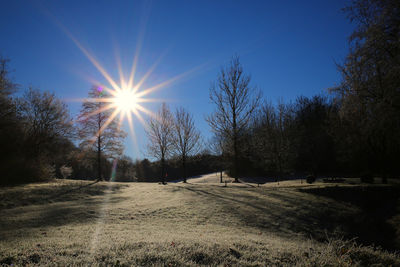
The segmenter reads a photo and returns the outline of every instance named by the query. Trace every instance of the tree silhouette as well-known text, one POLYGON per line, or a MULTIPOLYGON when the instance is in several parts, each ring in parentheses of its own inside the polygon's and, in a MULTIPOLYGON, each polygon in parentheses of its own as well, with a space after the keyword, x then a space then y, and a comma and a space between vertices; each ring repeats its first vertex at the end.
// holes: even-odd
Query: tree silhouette
POLYGON ((81 111, 78 117, 79 137, 82 140, 79 146, 83 149, 94 149, 97 153, 97 179, 102 180, 102 156, 106 158, 116 158, 122 154, 123 150, 123 145, 122 140, 126 137, 126 133, 122 130, 120 128, 116 119, 112 117, 112 110, 104 108, 105 103, 101 101, 101 99, 107 97, 106 92, 100 87, 93 86, 88 95, 90 100, 87 100, 83 102, 81 111))
POLYGON ((165 161, 167 157, 171 155, 171 150, 173 147, 173 141, 174 121, 173 116, 168 106, 164 102, 155 117, 150 117, 148 124, 148 127, 146 131, 148 138, 148 144, 147 146, 149 154, 161 162, 161 181, 164 185, 165 182, 166 168, 165 169, 166 163, 165 161))
POLYGON ((47 92, 42 92, 31 88, 24 93, 23 97, 18 100, 18 107, 19 115, 23 124, 23 128, 25 132, 26 141, 31 150, 31 156, 36 158, 41 156, 52 148, 54 142, 60 139, 67 139, 74 136, 72 118, 70 117, 68 109, 65 103, 56 98, 54 94, 47 92))
POLYGON ((14 121, 15 117, 15 109, 11 98, 11 94, 15 92, 18 86, 14 83, 12 81, 9 76, 9 71, 8 66, 9 60, 5 58, 0 57, 0 125, 0 129, 4 129, 10 121, 14 121))
POLYGON ((183 173, 183 181, 186 183, 187 174, 186 169, 186 165, 188 156, 192 156, 200 151, 200 143, 199 145, 200 137, 200 132, 196 129, 192 115, 182 107, 177 109, 175 113, 174 124, 174 128, 173 145, 175 154, 179 157, 181 162, 183 173))
POLYGON ((21 137, 23 134, 22 128, 17 117, 16 106, 12 96, 13 93, 17 91, 18 87, 12 80, 10 77, 8 64, 9 60, 0 56, 0 145, 1 149, 0 158, 0 168, 3 174, 0 180, 0 184, 16 183, 18 178, 17 171, 21 171, 21 159, 23 152, 21 137))
POLYGON ((399 138, 400 128, 399 124, 400 116, 400 38, 400 18, 400 2, 395 0, 380 1, 376 0, 355 0, 345 9, 351 21, 355 22, 356 28, 350 38, 350 50, 343 64, 338 66, 343 78, 341 84, 333 89, 337 94, 341 102, 340 112, 341 116, 341 124, 346 126, 345 134, 353 147, 347 154, 353 154, 352 158, 358 158, 363 168, 371 172, 380 172, 384 178, 388 169, 398 165, 397 158, 400 148, 399 138))
POLYGON ((241 64, 237 56, 231 60, 230 65, 226 68, 222 68, 216 82, 210 87, 210 100, 215 104, 216 108, 213 113, 206 118, 213 132, 223 138, 230 148, 228 152, 233 156, 233 175, 238 183, 239 145, 241 135, 248 126, 252 115, 259 103, 261 96, 259 92, 254 88, 250 87, 250 76, 245 75, 241 64))

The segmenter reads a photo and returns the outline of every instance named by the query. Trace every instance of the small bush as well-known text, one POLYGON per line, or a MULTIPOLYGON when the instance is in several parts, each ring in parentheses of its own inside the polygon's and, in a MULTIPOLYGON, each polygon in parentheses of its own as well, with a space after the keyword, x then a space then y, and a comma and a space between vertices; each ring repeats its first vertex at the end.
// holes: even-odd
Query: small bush
POLYGON ((63 178, 66 179, 72 175, 73 171, 72 167, 71 167, 64 165, 60 167, 60 172, 63 178))
POLYGON ((316 179, 314 175, 308 175, 306 178, 306 182, 310 184, 314 183, 316 180, 316 179))

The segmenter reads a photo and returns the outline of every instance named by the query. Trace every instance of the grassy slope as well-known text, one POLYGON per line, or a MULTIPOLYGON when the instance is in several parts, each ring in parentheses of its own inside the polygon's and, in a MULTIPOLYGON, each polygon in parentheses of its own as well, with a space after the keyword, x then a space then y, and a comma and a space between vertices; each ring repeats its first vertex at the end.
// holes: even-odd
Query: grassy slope
POLYGON ((360 235, 363 243, 378 242, 382 245, 396 247, 396 232, 385 230, 383 240, 367 234, 383 230, 368 228, 377 225, 389 229, 390 223, 397 224, 399 216, 393 212, 395 206, 381 214, 383 202, 375 205, 371 216, 379 215, 380 219, 371 221, 364 209, 372 204, 358 199, 368 196, 378 199, 377 195, 397 201, 398 188, 386 187, 335 186, 327 187, 318 183, 310 186, 296 182, 272 183, 259 187, 248 184, 230 184, 226 187, 210 183, 171 184, 165 185, 138 183, 133 184, 99 183, 91 185, 87 182, 59 181, 52 183, 29 185, 0 189, 0 263, 17 264, 36 263, 42 265, 55 263, 77 265, 93 263, 100 265, 159 265, 174 266, 213 265, 232 266, 275 265, 279 266, 308 265, 322 266, 327 265, 339 266, 379 264, 400 266, 398 255, 347 241, 342 241, 339 237, 343 236, 347 239, 360 235), (385 243, 387 234, 392 238, 389 243, 385 243))

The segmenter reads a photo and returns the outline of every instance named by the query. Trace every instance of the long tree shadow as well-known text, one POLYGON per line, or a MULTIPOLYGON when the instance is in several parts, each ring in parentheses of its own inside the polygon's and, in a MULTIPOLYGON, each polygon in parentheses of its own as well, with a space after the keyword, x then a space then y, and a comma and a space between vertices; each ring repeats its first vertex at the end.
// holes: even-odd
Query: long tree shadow
POLYGON ((97 180, 93 182, 85 185, 78 186, 78 187, 67 190, 66 191, 55 194, 54 194, 50 196, 45 200, 48 200, 57 199, 69 193, 82 189, 89 187, 98 183, 100 181, 98 180, 97 180))
POLYGON ((373 244, 378 245, 386 249, 391 250, 400 249, 396 235, 396 230, 393 224, 389 223, 389 220, 399 213, 400 186, 363 186, 359 187, 329 187, 323 188, 301 189, 302 192, 329 198, 356 206, 360 209, 360 213, 344 222, 348 232, 357 237, 360 242, 368 244, 373 244))
MULTIPOLYGON (((2 210, 2 215, 0 218, 0 236, 2 240, 12 239, 14 233, 22 230, 26 236, 30 234, 30 229, 39 228, 45 228, 51 226, 61 226, 71 224, 82 224, 92 220, 93 222, 102 216, 101 212, 102 207, 123 201, 127 198, 121 197, 118 193, 122 186, 118 185, 106 185, 91 183, 67 190, 64 189, 66 188, 55 190, 61 192, 57 195, 53 194, 49 197, 45 196, 39 199, 33 200, 37 194, 37 189, 31 197, 26 197, 27 205, 17 205, 13 207, 2 210)), ((42 188, 38 191, 47 191, 52 188, 42 188)))
MULTIPOLYGON (((385 220, 395 212, 395 201, 400 194, 396 194, 395 190, 385 198, 393 201, 389 207, 384 205, 385 201, 381 201, 374 210, 366 209, 355 204, 362 196, 353 195, 354 202, 347 199, 339 201, 329 195, 332 190, 337 190, 334 195, 340 194, 341 190, 351 190, 340 187, 336 189, 331 188, 301 189, 271 189, 231 187, 233 188, 213 187, 202 188, 198 186, 181 187, 228 207, 233 207, 227 211, 245 225, 255 227, 281 235, 289 236, 293 234, 297 235, 310 236, 321 241, 327 240, 328 236, 344 237, 349 239, 356 238, 358 242, 369 245, 374 244, 389 250, 395 250, 395 236, 391 227, 387 225, 385 220), (387 215, 382 216, 382 212, 387 209, 391 212, 383 212, 387 215), (376 232, 373 227, 379 227, 376 232), (327 194, 323 193, 327 189, 327 194)), ((365 192, 365 198, 369 193, 365 192)))
POLYGON ((36 186, 19 187, 9 190, 0 190, 0 197, 2 200, 0 203, 0 210, 13 208, 21 206, 37 205, 42 204, 77 200, 81 198, 87 198, 92 196, 101 195, 110 190, 115 191, 127 186, 128 185, 99 183, 97 181, 83 184, 81 182, 69 183, 65 184, 59 183, 41 186, 40 184, 36 186))
MULTIPOLYGON (((225 192, 221 191, 212 192, 193 187, 186 187, 184 188, 196 193, 213 199, 227 207, 235 207, 229 211, 238 217, 243 224, 259 228, 280 234, 292 235, 293 234, 302 234, 308 236, 312 236, 320 238, 325 238, 326 225, 319 224, 320 228, 316 228, 315 222, 318 222, 319 216, 309 216, 315 210, 322 210, 325 204, 311 205, 306 205, 306 201, 304 201, 300 198, 295 202, 291 202, 290 198, 285 197, 285 192, 278 194, 272 190, 268 190, 269 200, 248 194, 248 188, 244 188, 226 189, 225 192)), ((325 217, 326 212, 320 217, 325 217)), ((261 190, 256 193, 260 194, 261 190)))

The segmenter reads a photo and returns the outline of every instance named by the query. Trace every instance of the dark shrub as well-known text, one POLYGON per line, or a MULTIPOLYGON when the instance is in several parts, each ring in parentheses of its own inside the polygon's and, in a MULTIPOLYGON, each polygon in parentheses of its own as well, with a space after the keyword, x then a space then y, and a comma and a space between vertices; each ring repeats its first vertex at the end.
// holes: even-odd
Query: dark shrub
POLYGON ((361 183, 374 183, 374 176, 373 178, 372 174, 368 173, 363 173, 360 178, 361 183))
POLYGON ((308 175, 306 178, 306 182, 310 184, 313 184, 311 183, 315 182, 316 179, 314 175, 308 175))
POLYGON ((323 181, 325 183, 341 183, 345 182, 345 179, 341 178, 324 178, 323 181))

